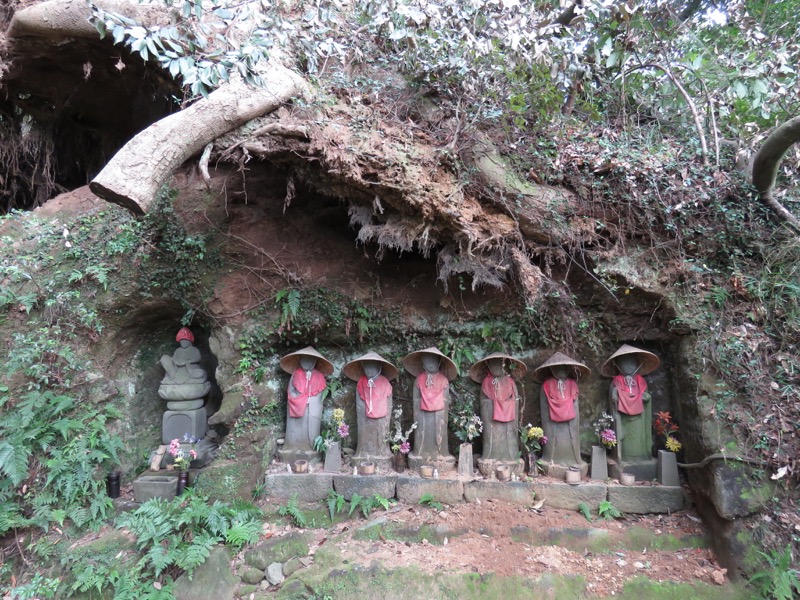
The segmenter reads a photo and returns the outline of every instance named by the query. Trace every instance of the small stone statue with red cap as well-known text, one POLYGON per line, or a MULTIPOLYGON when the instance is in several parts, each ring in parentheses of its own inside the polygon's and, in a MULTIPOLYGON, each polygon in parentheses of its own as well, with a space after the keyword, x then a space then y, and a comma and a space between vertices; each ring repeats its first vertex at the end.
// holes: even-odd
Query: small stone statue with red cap
MULTIPOLYGON (((211 388, 211 384, 204 369, 198 365, 201 360, 201 354, 198 348, 193 345, 194 337, 189 327, 181 327, 176 336, 176 340, 180 345, 171 356, 163 355, 160 361, 166 372, 159 388, 159 396, 165 400, 181 402, 200 400, 206 396, 211 388)), ((174 407, 178 409, 196 408, 197 407, 174 407)))

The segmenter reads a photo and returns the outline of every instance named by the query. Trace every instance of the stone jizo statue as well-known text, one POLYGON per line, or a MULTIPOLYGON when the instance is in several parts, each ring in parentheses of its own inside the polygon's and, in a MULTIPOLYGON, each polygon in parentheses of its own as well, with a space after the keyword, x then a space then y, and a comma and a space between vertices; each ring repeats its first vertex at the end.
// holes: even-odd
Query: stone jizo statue
POLYGON ((418 424, 415 432, 413 449, 409 456, 409 465, 413 470, 424 464, 433 465, 440 471, 455 467, 455 457, 449 453, 447 429, 450 399, 450 382, 459 375, 455 363, 435 347, 410 353, 403 360, 403 365, 415 378, 413 389, 413 402, 414 420, 418 424))
POLYGON ((514 377, 522 378, 528 369, 523 362, 503 353, 493 353, 473 364, 468 374, 472 380, 481 384, 480 401, 483 426, 483 450, 481 458, 477 460, 479 469, 484 476, 493 476, 497 466, 509 466, 514 474, 523 475, 524 463, 520 456, 518 431, 519 395, 514 377))
POLYGON ((650 352, 625 344, 618 349, 601 367, 601 374, 612 379, 609 391, 609 401, 611 414, 614 418, 618 443, 613 453, 618 468, 624 472, 636 475, 637 479, 653 479, 656 475, 656 462, 652 455, 652 412, 651 397, 647 390, 647 383, 643 376, 658 368, 660 361, 656 355, 650 352))
POLYGON ((358 432, 356 453, 353 459, 356 464, 363 462, 373 462, 377 468, 390 468, 392 454, 388 443, 390 422, 392 410, 393 392, 391 381, 398 376, 398 369, 375 352, 369 352, 345 365, 343 372, 347 377, 357 382, 355 395, 358 432))
POLYGON ((542 383, 540 402, 542 427, 549 442, 543 447, 542 461, 545 465, 546 473, 551 476, 562 478, 571 466, 580 469, 582 478, 588 471, 588 466, 580 457, 579 398, 578 380, 589 375, 590 371, 587 366, 561 353, 556 353, 534 371, 534 378, 542 383))
MULTIPOLYGON (((201 362, 201 352, 193 345, 194 337, 189 327, 182 327, 177 334, 176 341, 180 344, 171 357, 167 355, 162 356, 160 361, 166 372, 158 390, 159 396, 163 399, 171 401, 190 401, 203 399, 211 389, 211 384, 204 369, 197 365, 201 362)), ((192 408, 187 406, 179 408, 192 408)))
POLYGON ((282 461, 288 463, 297 460, 319 460, 319 456, 313 445, 315 440, 320 434, 323 408, 322 395, 327 386, 326 375, 332 374, 334 370, 333 365, 311 346, 282 357, 280 364, 281 368, 291 375, 287 388, 287 415, 285 441, 279 453, 282 461))

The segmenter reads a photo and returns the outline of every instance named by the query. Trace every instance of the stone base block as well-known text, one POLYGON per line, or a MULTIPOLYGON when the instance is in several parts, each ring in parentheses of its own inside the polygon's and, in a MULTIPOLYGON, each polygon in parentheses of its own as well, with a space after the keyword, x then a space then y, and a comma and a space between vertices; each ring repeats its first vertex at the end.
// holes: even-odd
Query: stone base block
POLYGON ((409 454, 408 457, 409 467, 411 470, 418 471, 420 466, 425 465, 430 465, 437 469, 441 473, 455 470, 456 464, 456 460, 454 456, 448 456, 426 457, 419 455, 409 454))
POLYGON ((335 491, 345 497, 348 501, 352 498, 353 494, 357 494, 363 497, 368 497, 376 495, 376 494, 388 499, 394 498, 396 490, 396 476, 391 475, 387 476, 376 475, 364 476, 340 475, 334 475, 333 480, 333 486, 335 491))
POLYGON ((286 500, 297 494, 299 500, 305 502, 318 502, 327 498, 328 494, 333 488, 333 475, 325 473, 286 474, 270 474, 266 476, 265 489, 267 496, 273 499, 286 500))
POLYGON ((608 490, 608 501, 623 513, 645 514, 656 513, 670 513, 684 509, 685 501, 683 489, 678 486, 631 486, 609 485, 608 490))
POLYGON ((514 461, 502 461, 490 459, 478 458, 477 461, 478 471, 485 477, 491 479, 495 479, 495 471, 498 466, 508 466, 511 473, 515 474, 520 477, 524 475, 524 462, 521 458, 514 461))
MULTIPOLYGON (((543 465, 545 474, 551 477, 564 480, 566 475, 566 472, 570 470, 570 465, 564 465, 548 463, 542 463, 543 465)), ((587 476, 589 471, 589 465, 583 462, 579 465, 575 465, 579 467, 581 479, 587 476)))
POLYGON ((201 439, 206 435, 207 421, 207 416, 206 407, 192 410, 173 411, 169 410, 164 413, 162 421, 162 443, 169 444, 172 439, 183 439, 184 433, 194 438, 201 439))
POLYGON ((573 485, 562 483, 533 482, 532 486, 536 496, 536 501, 545 499, 545 505, 554 508, 577 510, 580 503, 585 503, 594 510, 607 496, 607 485, 603 484, 584 483, 573 485))
POLYGON ((392 466, 393 458, 392 454, 384 455, 378 455, 356 454, 351 459, 351 466, 357 466, 365 462, 371 462, 375 464, 376 470, 380 470, 387 471, 392 470, 392 466))
POLYGON ((452 505, 462 502, 464 497, 464 485, 460 480, 440 479, 425 479, 417 477, 397 476, 396 481, 396 493, 398 501, 416 505, 424 494, 431 494, 436 501, 452 505))
POLYGON ((175 471, 169 474, 161 474, 157 475, 145 474, 141 475, 132 482, 135 501, 138 503, 143 503, 153 498, 160 498, 166 500, 171 500, 176 496, 178 473, 175 471))
POLYGON ((174 401, 167 402, 167 406, 168 410, 176 411, 189 410, 194 410, 203 407, 205 403, 205 399, 198 399, 196 400, 174 401))
POLYGON ((656 479, 657 475, 657 464, 655 459, 633 463, 626 462, 622 464, 621 471, 617 463, 610 464, 610 473, 612 478, 619 480, 621 473, 633 474, 637 481, 652 481, 656 479))
POLYGON ((284 447, 278 450, 277 454, 280 461, 286 464, 291 464, 298 460, 305 460, 311 465, 322 465, 322 458, 320 453, 312 449, 308 450, 304 449, 288 448, 284 446, 284 447))
POLYGON ((514 504, 527 506, 533 504, 534 494, 534 484, 529 482, 512 482, 472 481, 464 484, 464 495, 467 502, 486 501, 495 499, 505 501, 514 504))

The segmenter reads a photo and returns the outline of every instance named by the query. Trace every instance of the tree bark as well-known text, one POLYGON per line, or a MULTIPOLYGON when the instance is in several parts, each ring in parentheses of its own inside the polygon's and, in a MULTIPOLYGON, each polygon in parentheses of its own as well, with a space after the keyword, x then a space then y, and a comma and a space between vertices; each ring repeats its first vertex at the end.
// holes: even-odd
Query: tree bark
POLYGON ((90 184, 90 188, 97 196, 126 208, 137 215, 145 214, 158 191, 177 167, 217 138, 252 119, 270 113, 292 98, 303 94, 306 89, 305 80, 290 70, 277 64, 273 64, 262 74, 263 88, 250 86, 240 79, 234 79, 186 109, 158 121, 135 136, 116 154, 90 184))
POLYGON ((751 167, 752 183, 759 193, 765 204, 771 209, 783 220, 788 223, 796 230, 800 231, 800 219, 788 210, 774 198, 773 191, 780 163, 785 153, 792 145, 800 140, 800 115, 787 121, 772 132, 755 155, 751 167))

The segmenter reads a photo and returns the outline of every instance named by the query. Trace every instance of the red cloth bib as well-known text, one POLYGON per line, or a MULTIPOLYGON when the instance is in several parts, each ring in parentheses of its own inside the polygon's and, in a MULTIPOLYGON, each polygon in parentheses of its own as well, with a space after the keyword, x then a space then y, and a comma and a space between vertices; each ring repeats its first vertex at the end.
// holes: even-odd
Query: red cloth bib
POLYGON ((430 374, 432 381, 432 385, 428 387, 428 379, 429 373, 423 371, 417 377, 416 382, 421 394, 420 408, 424 411, 431 412, 439 411, 444 409, 444 393, 449 385, 449 381, 446 376, 439 372, 430 374))
POLYGON ((550 419, 554 422, 563 422, 571 420, 576 417, 575 406, 575 401, 578 396, 578 386, 576 381, 572 379, 568 379, 564 380, 563 390, 559 390, 559 380, 556 378, 551 378, 544 381, 543 388, 549 404, 550 419))
POLYGON ((493 401, 493 420, 499 422, 512 422, 515 418, 515 402, 517 395, 517 388, 514 379, 507 375, 496 379, 490 372, 484 379, 481 387, 482 391, 487 397, 493 401))
POLYGON ((647 389, 647 383, 641 375, 637 374, 631 377, 631 386, 626 381, 626 377, 620 374, 613 378, 612 383, 616 389, 618 394, 618 411, 625 414, 633 416, 642 414, 644 410, 642 396, 647 389))
POLYGON ((287 391, 287 396, 289 407, 289 416, 293 418, 300 418, 304 416, 308 402, 308 398, 319 394, 326 388, 327 384, 324 375, 316 369, 312 369, 310 381, 307 377, 305 370, 298 368, 293 374, 291 380, 291 384, 300 393, 296 396, 292 395, 291 385, 287 391))
POLYGON ((378 375, 372 382, 372 387, 370 387, 368 378, 363 374, 357 384, 357 390, 359 395, 366 405, 366 415, 368 418, 377 419, 385 417, 388 413, 388 399, 392 392, 392 386, 388 378, 382 375, 378 375))

